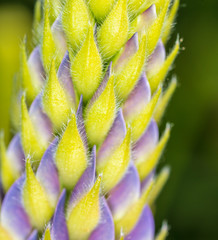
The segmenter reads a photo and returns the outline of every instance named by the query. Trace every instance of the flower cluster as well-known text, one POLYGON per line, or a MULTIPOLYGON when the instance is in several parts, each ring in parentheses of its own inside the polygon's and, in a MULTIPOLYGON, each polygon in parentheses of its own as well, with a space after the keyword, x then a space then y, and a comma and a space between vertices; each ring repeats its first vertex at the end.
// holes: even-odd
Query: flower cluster
MULTIPOLYGON (((34 25, 35 47, 30 56, 26 54, 25 40, 21 48, 21 69, 15 81, 11 112, 13 128, 17 132, 6 149, 2 133, 0 142, 2 201, 0 227, 0 239, 9 240, 31 240, 35 239, 54 240, 138 240, 155 238, 155 225, 151 208, 169 175, 169 167, 164 168, 157 176, 155 170, 170 134, 170 124, 159 139, 158 124, 176 87, 175 77, 163 92, 163 84, 167 74, 179 50, 179 40, 167 56, 165 48, 179 4, 178 0, 89 0, 44 1, 44 5, 40 0, 36 2, 34 25)), ((156 239, 161 240, 167 236, 167 225, 164 224, 156 239)))

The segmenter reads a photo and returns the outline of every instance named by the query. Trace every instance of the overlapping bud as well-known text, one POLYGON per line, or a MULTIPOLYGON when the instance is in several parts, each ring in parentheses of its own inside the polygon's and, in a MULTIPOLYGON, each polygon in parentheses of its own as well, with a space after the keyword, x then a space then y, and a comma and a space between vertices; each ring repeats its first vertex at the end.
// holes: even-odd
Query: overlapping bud
MULTIPOLYGON (((166 129, 160 138, 157 126, 176 87, 176 79, 172 80, 167 89, 163 91, 163 84, 169 70, 179 50, 179 40, 167 57, 164 45, 168 39, 173 21, 180 1, 175 0, 171 5, 171 0, 149 0, 145 1, 127 0, 79 0, 53 1, 45 0, 43 18, 41 11, 42 2, 38 0, 35 13, 34 30, 37 45, 28 58, 24 43, 21 50, 21 70, 19 76, 20 85, 13 97, 14 108, 12 113, 14 126, 17 132, 6 149, 2 133, 0 142, 2 199, 0 229, 0 239, 11 240, 31 240, 35 239, 54 240, 128 240, 155 239, 155 226, 151 207, 169 176, 169 168, 164 168, 157 176, 155 172, 159 160, 170 135, 170 125, 167 123, 166 129)), ((167 236, 167 226, 165 222, 156 239, 161 240, 167 236)))

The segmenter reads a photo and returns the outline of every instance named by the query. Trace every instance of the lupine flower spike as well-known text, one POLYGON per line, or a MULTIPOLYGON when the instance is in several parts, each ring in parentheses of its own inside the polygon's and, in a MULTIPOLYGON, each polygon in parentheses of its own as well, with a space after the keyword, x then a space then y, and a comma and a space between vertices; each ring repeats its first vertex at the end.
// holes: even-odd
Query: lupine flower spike
MULTIPOLYGON (((169 138, 171 127, 167 124, 166 129, 159 138, 158 124, 176 87, 175 76, 166 89, 164 82, 168 72, 179 50, 179 41, 177 40, 170 53, 166 54, 165 48, 179 4, 179 0, 67 0, 63 1, 37 0, 33 28, 35 49, 28 55, 24 40, 21 47, 21 56, 20 71, 16 78, 11 111, 11 122, 15 134, 7 147, 4 142, 4 133, 0 137, 1 177, 1 206, 0 239, 9 240, 128 240, 155 240, 155 225, 152 210, 156 200, 169 176, 169 168, 166 167, 157 175, 156 168, 169 138)), ((161 240, 166 238, 169 229, 165 222, 156 239, 161 240)))

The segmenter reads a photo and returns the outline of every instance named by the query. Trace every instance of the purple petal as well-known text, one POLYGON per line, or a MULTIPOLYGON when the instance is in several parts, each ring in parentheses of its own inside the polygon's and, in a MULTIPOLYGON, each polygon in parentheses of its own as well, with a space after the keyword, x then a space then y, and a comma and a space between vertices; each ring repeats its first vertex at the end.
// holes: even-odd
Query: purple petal
POLYGON ((84 144, 85 144, 86 149, 88 149, 87 137, 85 129, 84 121, 83 116, 83 98, 81 94, 80 100, 77 111, 77 126, 79 130, 81 136, 84 144))
POLYGON ((127 172, 123 178, 118 185, 115 186, 109 194, 109 196, 107 200, 109 206, 112 212, 113 216, 114 216, 118 217, 123 215, 134 202, 139 198, 140 194, 140 181, 137 170, 136 169, 133 163, 131 163, 129 168, 127 172))
POLYGON ((38 234, 37 230, 34 230, 28 238, 27 240, 38 240, 38 234))
POLYGON ((30 233, 32 229, 29 219, 23 207, 22 202, 22 197, 21 193, 22 189, 22 186, 24 182, 24 176, 20 178, 12 185, 12 186, 7 193, 3 201, 1 211, 1 225, 10 232, 11 235, 16 239, 26 239, 27 237, 30 233))
POLYGON ((164 45, 162 41, 160 40, 157 45, 157 46, 154 51, 150 57, 148 62, 146 66, 146 73, 149 75, 147 76, 152 75, 158 71, 164 62, 166 57, 166 53, 164 45))
POLYGON ((58 177, 58 173, 54 162, 54 155, 57 145, 58 139, 56 138, 50 145, 44 154, 41 161, 36 174, 37 178, 43 186, 45 189, 50 199, 54 206, 56 203, 57 199, 60 192, 60 186, 58 177))
POLYGON ((70 208, 76 204, 91 188, 93 186, 95 179, 96 160, 96 147, 94 146, 91 154, 88 168, 85 171, 77 183, 72 192, 69 202, 69 206, 70 208))
POLYGON ((140 32, 146 29, 150 26, 151 26, 154 21, 157 18, 156 7, 153 3, 153 5, 145 11, 140 15, 141 19, 140 17, 140 23, 138 27, 138 31, 140 32))
POLYGON ((28 64, 31 75, 33 80, 39 88, 43 86, 43 84, 45 77, 45 73, 41 59, 40 52, 40 48, 38 45, 32 52, 28 60, 28 64))
POLYGON ((123 114, 125 119, 129 119, 133 116, 135 116, 135 114, 140 112, 142 108, 144 108, 150 100, 151 98, 151 93, 149 83, 146 77, 145 73, 143 73, 137 84, 132 92, 127 99, 123 106, 123 114))
POLYGON ((83 123, 83 97, 81 94, 80 100, 77 111, 77 118, 79 122, 82 121, 83 123))
POLYGON ((126 127, 124 119, 122 113, 121 109, 119 112, 118 110, 117 116, 106 138, 98 151, 97 156, 97 164, 102 163, 107 157, 111 155, 111 152, 119 146, 122 142, 125 137, 126 133, 126 127))
POLYGON ((42 142, 43 141, 47 143, 52 139, 53 135, 52 123, 45 113, 44 113, 41 100, 41 95, 38 95, 33 102, 30 108, 30 109, 29 113, 32 121, 36 129, 42 138, 42 142))
POLYGON ((125 238, 125 240, 152 240, 154 239, 155 231, 155 225, 153 215, 149 207, 147 206, 145 206, 145 207, 138 222, 130 234, 128 234, 125 238))
POLYGON ((121 55, 115 64, 114 69, 115 73, 117 71, 125 65, 133 55, 137 52, 138 48, 138 33, 135 33, 127 42, 121 55))
POLYGON ((158 141, 159 137, 159 132, 158 127, 155 121, 153 120, 152 119, 148 127, 145 131, 145 132, 141 137, 135 144, 133 150, 133 158, 136 162, 140 161, 146 157, 155 147, 158 141))
POLYGON ((0 203, 2 203, 4 195, 4 192, 2 184, 2 180, 0 178, 0 203))
POLYGON ((102 81, 107 81, 111 75, 112 71, 112 62, 109 63, 111 64, 109 64, 106 72, 104 76, 104 80, 102 81))
POLYGON ((65 216, 65 206, 66 194, 66 190, 63 190, 62 194, 61 195, 55 212, 51 229, 51 236, 52 240, 69 240, 68 230, 67 228, 65 216))
POLYGON ((7 152, 8 159, 10 160, 11 164, 17 173, 19 174, 23 171, 25 164, 25 155, 23 151, 21 141, 20 134, 16 134, 11 141, 8 147, 7 152))
POLYGON ((56 47, 58 48, 58 54, 63 57, 65 52, 66 52, 67 48, 67 45, 65 36, 61 22, 61 15, 59 15, 53 24, 51 30, 52 28, 52 31, 55 43, 56 43, 56 47))
POLYGON ((101 215, 101 219, 99 224, 96 228, 92 233, 89 238, 89 240, 113 240, 115 239, 114 234, 114 225, 111 213, 104 198, 102 198, 102 204, 101 215))
POLYGON ((63 85, 64 89, 66 92, 68 96, 71 101, 73 106, 76 106, 76 95, 72 80, 70 72, 70 63, 69 54, 67 51, 60 65, 58 72, 58 78, 63 85))
POLYGON ((141 193, 145 191, 147 189, 148 185, 149 183, 150 185, 151 180, 154 179, 156 169, 153 169, 149 174, 143 181, 142 179, 141 186, 141 193))
POLYGON ((106 86, 110 76, 111 76, 111 73, 112 63, 110 63, 106 72, 106 74, 98 88, 93 96, 90 100, 87 105, 87 110, 86 108, 87 112, 89 110, 96 100, 101 94, 104 90, 106 86))

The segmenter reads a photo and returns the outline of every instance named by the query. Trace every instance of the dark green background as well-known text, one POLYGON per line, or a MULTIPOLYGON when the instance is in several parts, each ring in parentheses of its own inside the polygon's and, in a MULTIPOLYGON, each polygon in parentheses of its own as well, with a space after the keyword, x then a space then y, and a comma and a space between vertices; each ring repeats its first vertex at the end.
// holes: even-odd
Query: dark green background
MULTIPOLYGON (((218 225, 218 122, 218 0, 181 0, 179 15, 177 19, 176 31, 184 40, 182 46, 186 50, 181 50, 180 54, 175 63, 176 69, 173 71, 178 75, 179 86, 172 100, 162 123, 162 128, 166 121, 174 123, 171 139, 161 161, 161 165, 170 164, 172 171, 170 179, 162 194, 158 200, 156 210, 156 216, 157 228, 159 228, 163 219, 166 219, 171 227, 170 232, 169 239, 175 239, 212 240, 218 239, 218 235, 217 231, 218 225)), ((8 0, 4 2, 22 3, 32 11, 33 5, 33 1, 29 0, 24 1, 20 0, 14 1, 8 0)), ((176 38, 176 32, 172 37, 172 42, 168 43, 170 48, 176 38)), ((1 116, 0 123, 2 128, 2 120, 7 114, 6 112, 1 116)), ((4 105, 4 102, 0 102, 0 106, 4 105)), ((5 91, 0 88, 0 92, 5 91)))
POLYGON ((170 236, 169 239, 190 239, 207 240, 218 239, 217 229, 218 225, 218 114, 218 0, 187 0, 181 2, 181 4, 176 30, 184 40, 185 51, 181 51, 180 55, 175 63, 176 67, 175 71, 178 77, 179 82, 179 86, 172 100, 165 117, 169 121, 175 124, 173 129, 171 138, 162 162, 170 164, 172 168, 172 174, 167 186, 158 201, 157 210, 158 214, 157 219, 158 225, 163 218, 166 218, 171 226, 170 236))

